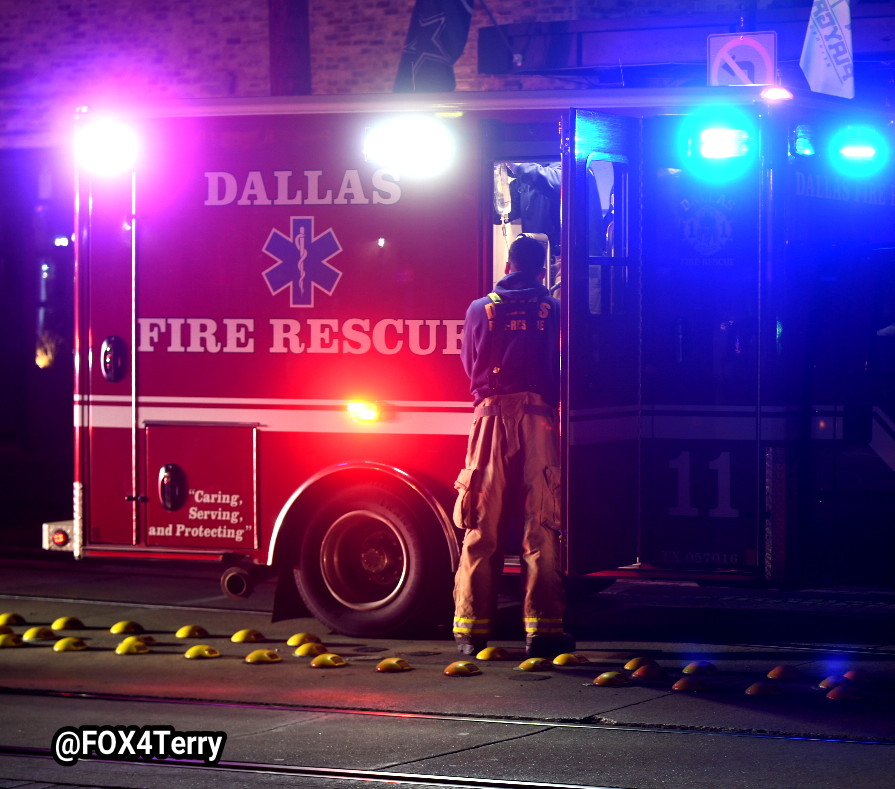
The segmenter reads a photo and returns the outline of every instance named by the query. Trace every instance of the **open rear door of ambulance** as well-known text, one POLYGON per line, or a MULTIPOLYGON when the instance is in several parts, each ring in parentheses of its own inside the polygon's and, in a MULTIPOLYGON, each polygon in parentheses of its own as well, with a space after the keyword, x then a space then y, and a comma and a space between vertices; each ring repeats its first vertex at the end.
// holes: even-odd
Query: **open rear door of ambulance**
POLYGON ((637 560, 637 516, 639 496, 640 306, 639 287, 639 119, 573 109, 563 132, 563 270, 561 292, 564 320, 563 343, 563 485, 567 570, 573 577, 630 564, 637 560))

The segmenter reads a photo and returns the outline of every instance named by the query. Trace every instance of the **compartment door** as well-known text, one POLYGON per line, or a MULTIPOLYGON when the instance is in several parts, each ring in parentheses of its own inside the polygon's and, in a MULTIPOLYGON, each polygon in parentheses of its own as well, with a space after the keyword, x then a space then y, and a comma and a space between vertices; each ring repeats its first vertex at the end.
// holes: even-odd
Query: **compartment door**
POLYGON ((639 239, 638 149, 639 123, 634 119, 579 110, 573 111, 563 135, 563 267, 561 293, 564 318, 563 355, 563 405, 564 507, 568 536, 567 545, 569 569, 573 574, 592 572, 631 563, 637 559, 637 513, 639 493, 638 443, 640 390, 639 239))
MULTIPOLYGON (((641 472, 644 483, 640 516, 640 559, 644 567, 671 571, 750 574, 758 570, 764 492, 759 423, 761 408, 759 377, 762 262, 760 199, 762 178, 755 121, 729 110, 708 115, 661 116, 644 120, 644 191, 642 293, 643 327, 643 414, 641 472), (736 142, 710 149, 716 140, 736 142)), ((778 409, 765 412, 768 417, 784 415, 778 409)))
POLYGON ((244 552, 258 546, 256 487, 257 425, 221 425, 149 422, 145 428, 146 459, 148 496, 145 535, 145 546, 195 550, 244 552))

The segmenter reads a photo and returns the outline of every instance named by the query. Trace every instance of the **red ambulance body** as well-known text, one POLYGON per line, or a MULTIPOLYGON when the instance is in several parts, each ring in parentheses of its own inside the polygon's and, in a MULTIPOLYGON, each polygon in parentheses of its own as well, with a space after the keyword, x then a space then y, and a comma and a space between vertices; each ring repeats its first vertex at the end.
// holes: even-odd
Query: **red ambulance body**
POLYGON ((109 127, 99 153, 112 160, 116 135, 130 134, 136 159, 99 174, 81 166, 77 175, 76 264, 75 510, 73 523, 46 524, 45 546, 93 556, 223 561, 225 591, 241 596, 264 574, 277 575, 279 617, 295 613, 298 598, 329 627, 355 635, 384 634, 436 619, 450 606, 450 577, 462 537, 449 518, 471 418, 471 400, 459 357, 465 308, 501 275, 512 235, 544 229, 525 226, 523 188, 506 175, 502 162, 562 163, 561 235, 551 237, 549 283, 563 303, 563 462, 566 563, 570 578, 662 577, 772 583, 831 576, 813 540, 837 539, 850 500, 841 482, 847 463, 865 464, 880 492, 873 513, 885 513, 895 488, 883 370, 892 356, 872 320, 882 320, 895 225, 890 123, 811 98, 768 102, 754 89, 484 94, 210 101, 83 111, 78 135, 109 127), (829 142, 841 128, 876 129, 874 154, 839 172, 829 142), (825 347, 826 319, 844 320, 842 340, 825 347), (380 155, 370 138, 376 133, 392 147, 380 155), (408 134, 395 122, 419 124, 408 134))

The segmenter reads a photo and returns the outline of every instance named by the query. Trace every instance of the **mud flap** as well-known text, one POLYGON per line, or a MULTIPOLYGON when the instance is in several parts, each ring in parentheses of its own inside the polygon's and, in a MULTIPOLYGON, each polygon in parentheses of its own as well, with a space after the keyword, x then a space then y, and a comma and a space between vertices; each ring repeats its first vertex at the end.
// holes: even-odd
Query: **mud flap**
POLYGON ((285 620, 312 616, 300 594, 296 583, 294 570, 290 567, 281 567, 278 575, 271 619, 271 623, 285 620))

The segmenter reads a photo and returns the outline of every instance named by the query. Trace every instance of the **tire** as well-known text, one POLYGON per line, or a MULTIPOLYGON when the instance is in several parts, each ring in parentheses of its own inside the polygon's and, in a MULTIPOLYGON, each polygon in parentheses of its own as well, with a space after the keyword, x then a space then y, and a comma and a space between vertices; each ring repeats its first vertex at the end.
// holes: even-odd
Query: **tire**
POLYGON ((385 636, 405 632, 414 627, 435 624, 434 618, 441 609, 449 610, 450 595, 448 550, 439 528, 423 518, 396 493, 385 487, 366 485, 342 493, 319 509, 312 520, 302 542, 301 561, 295 577, 301 594, 313 616, 337 633, 357 637, 385 636))

